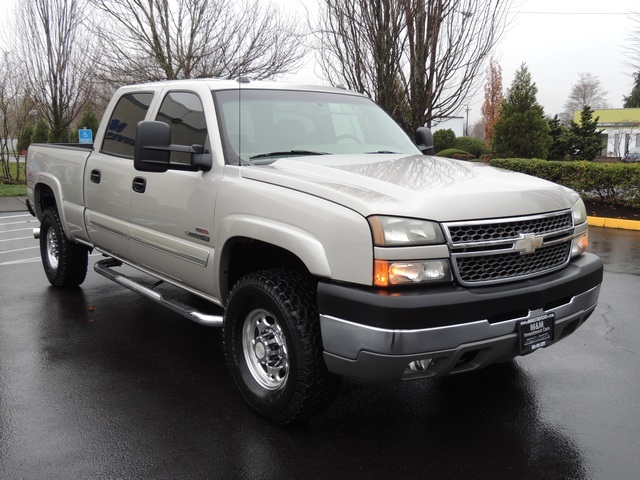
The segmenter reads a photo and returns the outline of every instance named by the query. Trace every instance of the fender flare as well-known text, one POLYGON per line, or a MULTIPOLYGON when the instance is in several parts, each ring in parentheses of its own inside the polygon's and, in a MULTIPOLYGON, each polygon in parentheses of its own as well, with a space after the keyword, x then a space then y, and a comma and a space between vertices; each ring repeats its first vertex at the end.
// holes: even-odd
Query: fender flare
POLYGON ((68 231, 65 213, 63 206, 64 199, 63 201, 62 187, 58 179, 52 175, 44 173, 39 173, 35 180, 33 189, 34 191, 34 203, 33 207, 37 217, 40 221, 45 209, 42 200, 42 192, 43 186, 46 186, 53 194, 55 202, 65 235, 71 239, 70 232, 68 231))
MULTIPOLYGON (((331 270, 328 258, 323 245, 312 233, 287 224, 265 219, 261 217, 242 215, 232 215, 223 220, 218 231, 216 245, 220 245, 220 252, 215 257, 215 265, 214 270, 221 273, 225 270, 221 264, 226 256, 226 251, 236 238, 245 238, 260 241, 284 249, 299 258, 311 274, 316 277, 331 278, 331 270)), ((220 277, 220 285, 224 284, 220 277)))

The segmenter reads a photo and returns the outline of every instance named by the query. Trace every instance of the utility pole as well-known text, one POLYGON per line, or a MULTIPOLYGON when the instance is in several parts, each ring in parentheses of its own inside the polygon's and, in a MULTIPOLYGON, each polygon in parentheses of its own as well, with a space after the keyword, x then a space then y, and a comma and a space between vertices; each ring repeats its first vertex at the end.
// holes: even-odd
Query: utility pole
POLYGON ((469 113, 470 109, 468 105, 466 107, 466 115, 465 132, 465 136, 469 136, 468 130, 469 124, 469 113))

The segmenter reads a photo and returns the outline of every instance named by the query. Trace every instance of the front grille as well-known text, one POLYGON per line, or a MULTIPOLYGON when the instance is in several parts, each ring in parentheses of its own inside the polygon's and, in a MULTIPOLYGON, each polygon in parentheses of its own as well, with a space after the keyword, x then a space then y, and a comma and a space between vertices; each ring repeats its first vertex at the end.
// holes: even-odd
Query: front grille
POLYGON ((466 286, 483 285, 519 280, 539 275, 560 269, 569 262, 573 232, 573 219, 570 210, 552 214, 461 223, 463 222, 449 223, 444 225, 451 252, 454 275, 459 283, 466 286))
POLYGON ((485 282, 494 280, 515 279, 555 270, 566 262, 570 251, 570 241, 539 249, 531 254, 511 253, 469 257, 463 257, 457 260, 458 273, 461 281, 467 283, 485 282))
POLYGON ((488 223, 457 225, 453 225, 449 227, 449 232, 452 244, 468 243, 473 242, 498 240, 503 239, 518 238, 520 234, 527 233, 534 233, 540 235, 572 229, 573 225, 571 212, 563 214, 549 217, 521 219, 517 220, 506 220, 488 223))

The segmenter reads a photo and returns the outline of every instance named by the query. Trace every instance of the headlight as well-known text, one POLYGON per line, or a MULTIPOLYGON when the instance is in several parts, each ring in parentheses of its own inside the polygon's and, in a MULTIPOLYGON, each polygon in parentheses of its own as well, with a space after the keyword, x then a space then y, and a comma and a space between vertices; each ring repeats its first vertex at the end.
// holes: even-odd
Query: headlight
POLYGON ((380 287, 385 287, 393 285, 402 285, 447 282, 452 280, 448 261, 444 259, 438 260, 410 261, 399 261, 375 260, 374 285, 380 287))
POLYGON ((573 205, 572 210, 573 217, 575 226, 581 224, 587 221, 587 213, 585 205, 582 199, 578 199, 578 201, 573 205))
POLYGON ((423 220, 398 217, 374 216, 368 218, 372 233, 375 246, 385 247, 426 245, 439 244, 444 243, 444 237, 441 229, 438 223, 423 220))
POLYGON ((585 205, 581 198, 572 206, 572 213, 574 221, 574 225, 584 225, 579 229, 581 233, 576 232, 576 237, 572 240, 571 253, 571 257, 575 257, 580 255, 586 251, 589 242, 588 237, 588 227, 583 223, 587 222, 587 213, 585 205))

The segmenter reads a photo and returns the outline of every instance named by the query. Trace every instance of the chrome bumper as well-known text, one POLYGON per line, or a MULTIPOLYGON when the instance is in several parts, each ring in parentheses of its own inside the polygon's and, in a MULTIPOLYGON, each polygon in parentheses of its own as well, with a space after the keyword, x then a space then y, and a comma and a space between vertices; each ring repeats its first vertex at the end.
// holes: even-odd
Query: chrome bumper
POLYGON ((330 371, 341 375, 381 381, 439 376, 460 373, 481 368, 490 364, 510 360, 520 354, 517 335, 517 323, 547 313, 555 313, 555 343, 569 335, 586 320, 596 307, 600 289, 600 285, 571 298, 567 303, 545 311, 541 309, 529 311, 528 315, 495 323, 483 320, 462 324, 432 328, 411 330, 395 330, 372 327, 325 315, 320 316, 325 361, 330 371))

